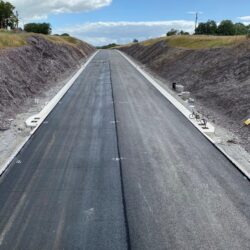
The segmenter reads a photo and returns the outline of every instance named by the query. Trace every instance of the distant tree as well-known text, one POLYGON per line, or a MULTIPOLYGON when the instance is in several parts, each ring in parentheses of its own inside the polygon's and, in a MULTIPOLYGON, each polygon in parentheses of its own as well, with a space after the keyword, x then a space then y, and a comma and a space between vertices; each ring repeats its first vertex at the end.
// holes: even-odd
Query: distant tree
POLYGON ((51 34, 52 29, 50 24, 48 23, 29 23, 24 26, 24 30, 27 32, 39 33, 49 35, 47 34, 51 34))
POLYGON ((217 32, 217 27, 218 29, 217 24, 214 20, 208 20, 206 24, 207 34, 210 35, 215 35, 217 32))
POLYGON ((18 27, 18 13, 16 12, 17 14, 14 13, 15 8, 12 4, 8 2, 4 2, 3 0, 0 0, 0 29, 5 29, 9 28, 13 29, 18 27))
POLYGON ((168 33, 167 31, 167 36, 173 36, 178 34, 178 30, 174 29, 171 29, 168 33))
POLYGON ((227 36, 231 35, 235 35, 236 31, 235 33, 235 26, 231 20, 223 20, 219 25, 217 30, 217 34, 219 35, 223 35, 227 36))
POLYGON ((202 23, 204 22, 200 23, 199 23, 197 28, 195 30, 195 34, 197 35, 206 34, 206 23, 202 23))
POLYGON ((133 43, 138 43, 139 42, 136 38, 135 40, 134 38, 133 43))
POLYGON ((203 23, 199 23, 199 24, 195 31, 195 34, 214 35, 217 33, 217 26, 216 22, 212 20, 208 20, 207 22, 203 23))
POLYGON ((179 32, 178 31, 178 35, 190 35, 190 33, 188 32, 186 32, 182 30, 179 32))
POLYGON ((247 35, 249 32, 249 27, 244 25, 243 23, 235 23, 234 25, 235 31, 235 35, 247 35))
POLYGON ((62 36, 71 36, 67 33, 63 33, 63 34, 60 35, 62 36))

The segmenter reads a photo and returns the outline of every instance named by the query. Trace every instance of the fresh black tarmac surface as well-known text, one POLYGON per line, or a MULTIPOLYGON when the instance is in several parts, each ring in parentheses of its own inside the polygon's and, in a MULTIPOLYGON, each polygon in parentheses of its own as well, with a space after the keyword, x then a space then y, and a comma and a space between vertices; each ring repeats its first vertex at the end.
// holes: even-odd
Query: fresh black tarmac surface
POLYGON ((189 123, 163 96, 120 55, 114 51, 101 51, 89 65, 69 91, 11 165, 8 171, 0 180, 0 249, 170 249, 250 249, 250 190, 249 181, 189 123), (116 161, 120 156, 122 161, 116 161))

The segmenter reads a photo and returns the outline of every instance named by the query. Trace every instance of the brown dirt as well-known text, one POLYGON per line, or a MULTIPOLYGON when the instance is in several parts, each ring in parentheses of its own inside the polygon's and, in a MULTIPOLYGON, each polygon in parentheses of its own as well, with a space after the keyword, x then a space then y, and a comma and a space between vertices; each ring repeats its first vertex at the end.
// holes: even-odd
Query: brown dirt
POLYGON ((23 111, 21 107, 24 106, 25 102, 28 98, 35 98, 50 88, 58 82, 71 74, 95 49, 91 46, 83 42, 76 45, 57 43, 52 42, 39 36, 32 36, 27 39, 29 45, 21 47, 0 50, 0 130, 5 130, 9 128, 12 118, 14 118, 16 114, 23 111))
POLYGON ((191 92, 192 97, 194 97, 200 110, 214 122, 219 125, 225 127, 239 137, 242 145, 250 152, 250 127, 242 127, 243 121, 246 116, 250 114, 250 42, 245 42, 235 46, 207 49, 195 49, 195 50, 170 47, 165 41, 161 41, 148 46, 144 46, 140 44, 119 48, 148 67, 167 81, 170 87, 172 82, 184 85, 186 90, 191 92))

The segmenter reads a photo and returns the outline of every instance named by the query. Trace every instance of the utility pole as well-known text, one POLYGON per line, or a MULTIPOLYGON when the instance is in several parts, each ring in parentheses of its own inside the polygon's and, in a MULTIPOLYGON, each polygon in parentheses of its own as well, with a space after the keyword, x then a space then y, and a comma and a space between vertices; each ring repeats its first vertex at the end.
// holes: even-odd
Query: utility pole
POLYGON ((188 13, 188 14, 196 16, 195 17, 195 25, 194 29, 195 27, 194 34, 198 26, 199 15, 204 13, 200 11, 191 11, 189 12, 188 13))
POLYGON ((198 23, 198 14, 200 13, 196 12, 195 19, 195 32, 197 27, 198 23))
POLYGON ((16 12, 16 26, 17 30, 19 26, 19 14, 17 10, 16 12))

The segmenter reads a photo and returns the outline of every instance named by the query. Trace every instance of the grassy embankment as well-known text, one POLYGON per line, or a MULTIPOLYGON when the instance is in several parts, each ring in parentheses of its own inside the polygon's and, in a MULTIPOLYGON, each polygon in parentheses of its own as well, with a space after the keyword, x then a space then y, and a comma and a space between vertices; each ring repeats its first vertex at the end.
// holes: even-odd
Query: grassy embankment
MULTIPOLYGON (((0 31, 0 49, 11 48, 19 47, 22 46, 27 45, 27 38, 33 35, 38 35, 38 34, 28 33, 14 33, 9 31, 1 30, 0 31)), ((43 35, 39 34, 40 37, 41 36, 46 39, 52 42, 62 44, 68 44, 72 46, 76 46, 81 43, 81 41, 75 38, 67 36, 59 36, 43 35)))
MULTIPOLYGON (((169 46, 177 48, 192 49, 202 49, 217 48, 222 47, 233 46, 248 40, 247 39, 246 36, 173 36, 169 37, 164 37, 153 39, 147 40, 139 43, 140 45, 145 46, 151 46, 161 41, 165 41, 169 46)), ((130 43, 132 44, 125 45, 125 47, 134 45, 134 43, 130 43)), ((124 46, 119 46, 122 47, 124 46)))

